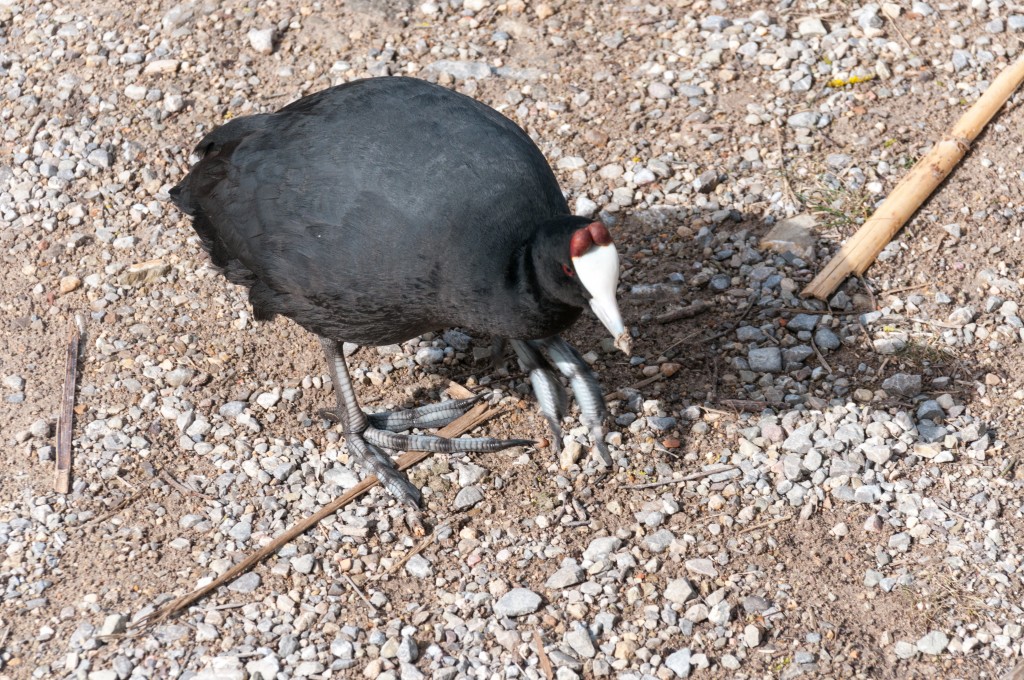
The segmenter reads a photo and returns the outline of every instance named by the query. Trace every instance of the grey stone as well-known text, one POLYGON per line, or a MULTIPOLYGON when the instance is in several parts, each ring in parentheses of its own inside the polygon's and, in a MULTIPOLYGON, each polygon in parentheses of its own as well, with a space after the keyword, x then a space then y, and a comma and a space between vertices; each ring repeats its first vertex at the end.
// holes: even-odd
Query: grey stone
POLYGON ((483 500, 484 496, 482 491, 476 486, 469 486, 460 490, 456 496, 453 505, 454 509, 458 511, 468 509, 474 506, 478 503, 483 500))
POLYGON ((658 417, 652 416, 647 418, 647 425, 655 432, 663 432, 671 429, 675 427, 677 422, 674 417, 658 417))
POLYGON ((753 326, 742 326, 736 329, 737 339, 742 342, 757 342, 764 338, 764 334, 761 329, 753 326))
POLYGON ((732 25, 732 20, 724 16, 718 15, 711 15, 701 18, 700 25, 701 30, 715 32, 720 32, 732 25))
POLYGON ((644 540, 647 549, 654 553, 659 553, 665 551, 671 544, 675 537, 673 533, 666 529, 662 529, 648 536, 644 540))
POLYGON ((807 453, 813 446, 811 436, 818 427, 813 423, 809 423, 794 430, 786 439, 782 445, 783 450, 801 455, 807 453))
POLYGON ((458 483, 461 488, 465 488, 478 483, 484 479, 488 471, 486 468, 472 463, 457 463, 456 466, 458 473, 458 483))
POLYGON ((791 454, 783 457, 783 474, 785 478, 791 482, 795 482, 801 480, 805 475, 805 471, 803 467, 803 460, 799 455, 791 454))
POLYGON ((787 120, 788 127, 797 128, 813 128, 817 127, 821 117, 819 113, 811 111, 807 111, 791 115, 787 120))
POLYGON ((897 373, 884 380, 881 388, 890 394, 894 394, 902 396, 913 397, 921 393, 922 385, 922 376, 918 374, 897 373))
POLYGON ((771 608, 771 603, 763 597, 754 595, 745 597, 741 603, 741 605, 745 613, 750 614, 755 614, 764 612, 771 608))
POLYGON ((609 554, 618 550, 622 543, 620 538, 613 536, 606 536, 593 539, 583 554, 583 558, 592 562, 596 562, 607 558, 609 554))
POLYGON ((776 373, 782 371, 782 355, 779 347, 752 348, 748 353, 748 364, 751 370, 759 372, 767 372, 776 373))
POLYGON ((249 675, 251 680, 258 674, 265 680, 275 680, 281 668, 281 664, 277 655, 270 652, 268 655, 253 659, 246 663, 245 668, 249 675))
POLYGON ((416 554, 406 562, 405 569, 409 574, 417 578, 425 579, 430 577, 433 573, 433 569, 431 563, 421 555, 416 554))
POLYGON ((291 560, 291 567, 297 572, 303 574, 307 574, 311 573, 315 564, 315 559, 313 553, 309 553, 304 555, 298 556, 291 560))
POLYGON ((424 366, 436 365, 442 363, 444 359, 444 350, 434 347, 425 347, 418 349, 414 356, 414 360, 417 365, 424 366))
POLYGON ((564 638, 566 643, 580 656, 587 658, 592 658, 596 656, 597 650, 589 631, 586 626, 579 622, 575 622, 571 630, 566 633, 564 638))
POLYGON ((691 651, 687 648, 683 648, 669 655, 665 660, 665 666, 674 673, 678 678, 688 678, 691 672, 691 651))
POLYGON ((947 320, 950 324, 960 327, 964 326, 972 322, 975 316, 974 310, 970 307, 964 307, 956 308, 949 316, 947 320))
POLYGON ((255 51, 260 54, 268 55, 272 53, 274 41, 274 29, 270 28, 264 29, 250 29, 247 34, 247 38, 251 48, 255 51))
POLYGON ((819 350, 833 351, 839 348, 841 344, 841 340, 831 329, 822 327, 817 329, 814 334, 814 341, 819 350))
POLYGON ((415 662, 418 657, 419 651, 417 644, 411 637, 403 636, 398 644, 397 649, 396 656, 400 662, 409 663, 415 662))
POLYGON ((104 620, 99 633, 100 636, 108 636, 122 633, 126 630, 127 617, 121 614, 109 614, 104 620))
POLYGON ((815 449, 812 448, 804 457, 802 461, 802 467, 811 472, 818 470, 821 467, 823 460, 821 453, 815 449))
POLYGON ((813 349, 807 345, 797 345, 783 350, 783 357, 784 365, 788 368, 799 365, 814 354, 813 349))
POLYGON ((664 100, 672 98, 675 93, 671 86, 659 81, 654 81, 648 85, 647 91, 650 96, 656 99, 664 100))
POLYGON ((234 592, 243 593, 250 593, 256 590, 259 586, 261 582, 260 576, 254 572, 248 572, 229 584, 228 589, 234 592))
POLYGON ((236 541, 243 542, 248 541, 251 536, 252 526, 250 522, 238 522, 231 527, 227 534, 236 541))
POLYGON ((458 351, 466 351, 469 347, 472 341, 472 337, 460 331, 449 329, 443 333, 443 338, 446 343, 458 351))
POLYGON ((917 417, 918 421, 931 420, 939 420, 944 418, 945 414, 943 410, 936 400, 926 400, 919 405, 917 411, 917 417))
POLYGON ((761 630, 755 625, 749 624, 744 627, 743 638, 744 644, 749 648, 757 648, 761 643, 761 630))
POLYGON ((765 249, 770 249, 775 252, 784 253, 788 252, 805 259, 813 256, 816 241, 814 229, 817 223, 813 215, 809 213, 804 213, 799 215, 777 222, 768 233, 760 240, 760 248, 765 249))
POLYGON ((192 19, 194 12, 192 3, 186 2, 187 3, 178 4, 174 6, 163 15, 161 22, 164 29, 167 30, 179 27, 187 23, 192 19))
POLYGON ((820 19, 815 17, 806 17, 800 20, 797 30, 800 35, 805 37, 822 36, 827 35, 827 31, 824 25, 820 19))
POLYGON ((545 583, 545 587, 551 589, 560 589, 579 584, 585 579, 585 571, 574 563, 572 564, 564 565, 550 576, 545 583))
POLYGON ((915 657, 918 652, 917 647, 912 643, 906 641, 900 640, 893 645, 893 651, 898 658, 906 660, 915 657))
POLYGON ((480 61, 438 60, 426 66, 424 72, 430 74, 446 74, 457 80, 470 79, 483 79, 492 76, 492 69, 487 63, 480 61))
POLYGON ((794 331, 812 331, 818 324, 820 317, 815 315, 805 314, 796 314, 786 325, 787 330, 794 331))
POLYGON ((668 583, 665 589, 664 594, 665 599, 670 602, 682 605, 697 596, 697 591, 687 578, 679 578, 673 580, 668 583))
POLYGON ((952 54, 952 66, 956 72, 962 71, 970 65, 971 56, 970 52, 963 50, 954 50, 952 54))
POLYGON ((852 158, 849 154, 836 153, 827 155, 825 161, 833 170, 842 170, 849 166, 852 162, 852 158))
POLYGON ((724 625, 728 623, 732 616, 732 607, 724 600, 714 605, 709 611, 708 616, 709 621, 717 625, 724 625))
POLYGON ((343 489, 348 489, 353 487, 359 483, 359 477, 356 472, 339 464, 325 471, 323 477, 325 483, 335 485, 343 489))
POLYGON ((500 598, 494 606, 494 611, 496 615, 504 617, 517 617, 535 612, 540 607, 542 599, 540 595, 528 589, 522 588, 513 588, 500 598))
POLYGON ((718 572, 712 560, 704 558, 694 558, 685 561, 685 568, 692 573, 710 578, 717 578, 718 572))
POLYGON ((919 651, 924 654, 935 655, 941 654, 945 650, 949 643, 949 639, 947 635, 941 631, 931 631, 917 641, 916 646, 919 651))
POLYGON ((855 490, 854 495, 854 501, 860 503, 868 504, 876 502, 881 496, 881 488, 877 485, 862 485, 855 490))
POLYGON ((87 161, 93 166, 101 168, 110 168, 110 157, 109 152, 101 148, 97 148, 90 152, 87 157, 87 161))
POLYGON ((219 407, 218 411, 219 415, 225 418, 234 418, 243 413, 248 404, 244 401, 230 401, 219 407))
POLYGON ((885 465, 890 459, 892 455, 892 451, 890 447, 885 445, 870 445, 864 447, 863 451, 866 458, 878 465, 885 465))

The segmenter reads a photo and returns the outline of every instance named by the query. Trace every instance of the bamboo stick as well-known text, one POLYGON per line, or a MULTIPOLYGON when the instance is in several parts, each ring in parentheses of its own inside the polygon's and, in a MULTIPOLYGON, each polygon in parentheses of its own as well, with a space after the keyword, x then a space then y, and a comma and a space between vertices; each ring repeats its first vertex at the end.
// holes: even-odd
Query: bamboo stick
POLYGON ((927 153, 896 186, 878 209, 844 245, 802 292, 802 296, 827 300, 846 277, 852 274, 862 274, 905 223, 942 182, 965 155, 975 138, 1024 80, 1024 56, 997 76, 980 98, 960 119, 948 134, 927 153))

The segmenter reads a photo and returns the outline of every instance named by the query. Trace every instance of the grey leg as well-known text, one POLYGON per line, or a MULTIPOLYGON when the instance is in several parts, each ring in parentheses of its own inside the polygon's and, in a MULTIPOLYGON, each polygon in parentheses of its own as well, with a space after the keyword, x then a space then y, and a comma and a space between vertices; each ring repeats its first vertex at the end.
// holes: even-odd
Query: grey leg
POLYGON ((492 438, 459 438, 451 439, 428 435, 405 435, 371 426, 369 424, 389 426, 393 423, 401 428, 420 427, 422 423, 446 423, 458 417, 473 400, 456 400, 403 413, 380 415, 368 417, 359 406, 344 359, 337 342, 321 338, 337 400, 336 418, 341 420, 349 448, 358 465, 375 476, 396 498, 410 505, 418 506, 419 493, 395 467, 391 459, 381 448, 451 453, 476 452, 495 452, 514 446, 534 445, 533 440, 517 439, 504 440, 492 438))
POLYGON ((559 371, 568 378, 581 412, 581 422, 589 428, 593 443, 607 465, 611 465, 611 458, 604 440, 604 422, 607 417, 607 411, 602 391, 596 377, 590 368, 576 350, 559 336, 554 336, 536 342, 546 350, 559 371))
POLYGON ((331 340, 320 338, 327 361, 335 392, 337 403, 337 415, 342 421, 346 441, 350 453, 358 466, 377 477, 381 484, 398 500, 411 506, 418 507, 420 493, 395 466, 393 460, 384 452, 362 437, 368 427, 367 418, 358 404, 344 358, 337 343, 331 340))
POLYGON ((564 389, 554 373, 550 364, 541 353, 534 341, 510 340, 511 344, 524 368, 529 371, 530 379, 542 413, 549 424, 553 437, 553 446, 556 453, 560 451, 562 436, 560 422, 568 408, 568 398, 564 389))

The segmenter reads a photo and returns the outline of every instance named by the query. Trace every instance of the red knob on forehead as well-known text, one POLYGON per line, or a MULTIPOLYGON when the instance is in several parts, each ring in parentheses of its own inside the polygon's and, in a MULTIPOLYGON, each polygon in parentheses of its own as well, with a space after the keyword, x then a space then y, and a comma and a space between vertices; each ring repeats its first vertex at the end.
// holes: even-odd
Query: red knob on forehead
POLYGON ((607 245, 612 243, 612 237, 603 223, 599 222, 593 222, 587 226, 587 229, 595 243, 602 246, 607 245))
POLYGON ((593 237, 587 228, 581 228, 574 232, 570 242, 570 254, 573 259, 581 256, 587 252, 594 244, 593 237))
POLYGON ((595 245, 604 246, 612 243, 612 238, 606 227, 600 222, 594 222, 574 232, 570 244, 570 253, 573 258, 581 256, 586 253, 589 249, 595 245))

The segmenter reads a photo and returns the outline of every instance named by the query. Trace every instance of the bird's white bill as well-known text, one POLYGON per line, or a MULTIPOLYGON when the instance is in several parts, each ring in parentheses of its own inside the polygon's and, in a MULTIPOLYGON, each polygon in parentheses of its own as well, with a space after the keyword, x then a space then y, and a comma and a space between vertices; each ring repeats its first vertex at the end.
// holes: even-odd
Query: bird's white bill
POLYGON ((624 325, 616 299, 616 292, 619 274, 619 261, 617 252, 613 244, 600 246, 595 245, 582 255, 573 259, 574 268, 581 283, 591 295, 591 308, 601 322, 615 338, 615 346, 626 354, 631 354, 631 339, 624 325))

